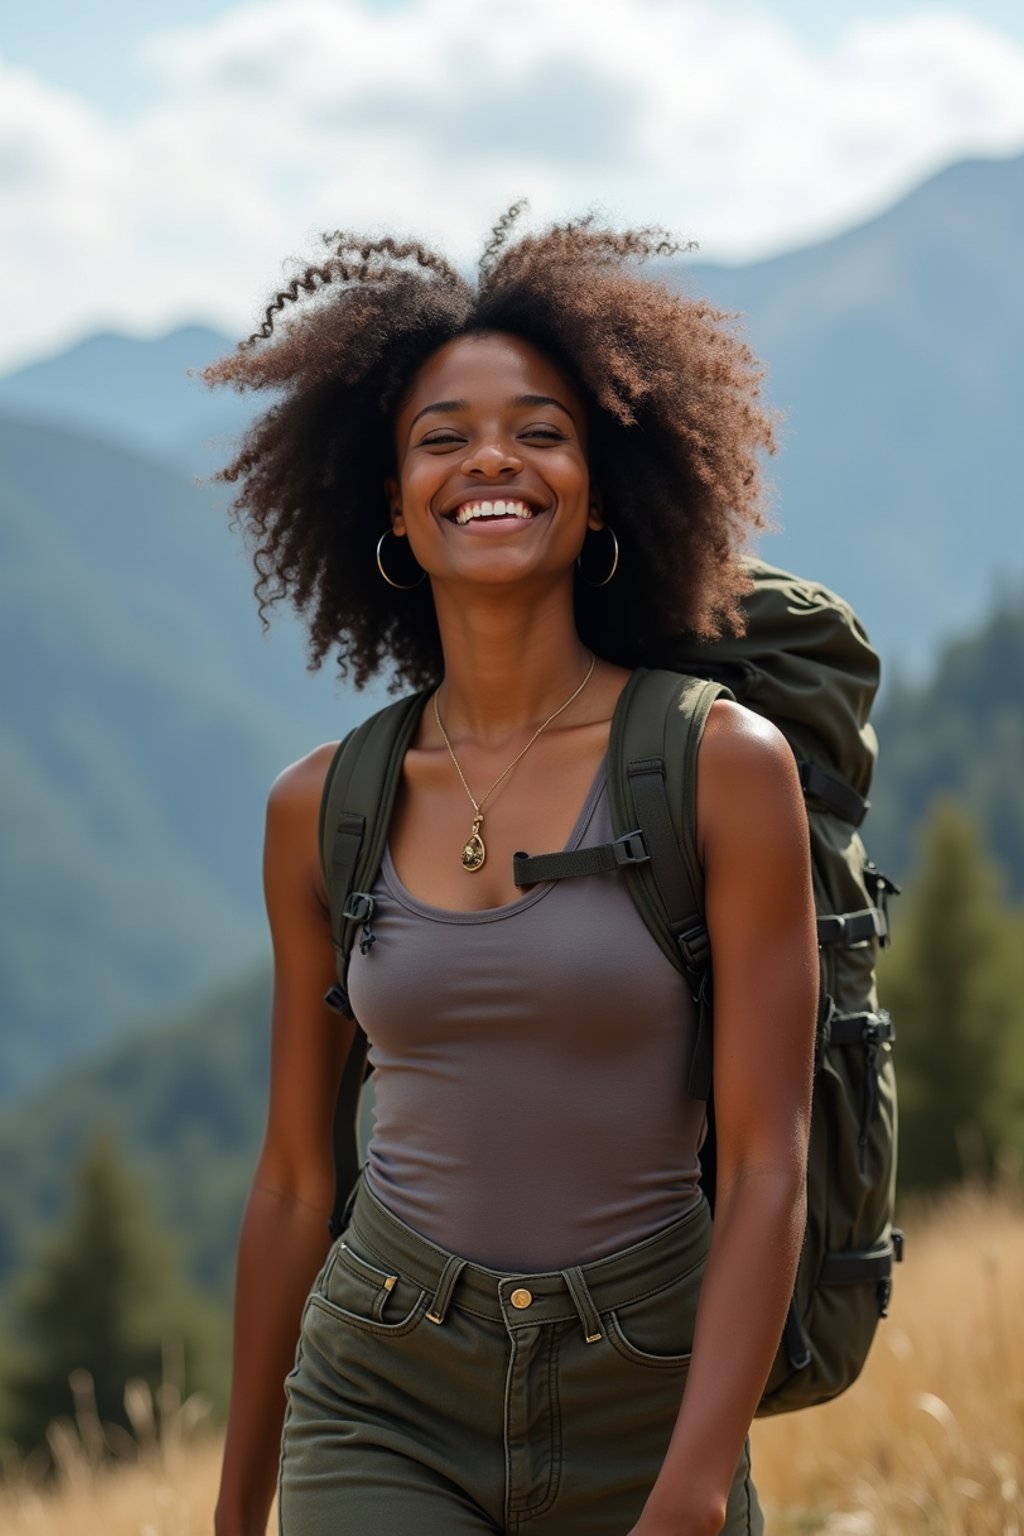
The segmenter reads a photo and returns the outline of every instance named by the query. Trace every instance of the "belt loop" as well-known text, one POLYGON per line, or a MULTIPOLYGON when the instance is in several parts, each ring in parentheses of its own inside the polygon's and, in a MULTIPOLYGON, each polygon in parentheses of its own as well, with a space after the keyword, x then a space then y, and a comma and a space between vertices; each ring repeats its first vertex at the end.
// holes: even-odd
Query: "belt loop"
POLYGON ((603 1337, 599 1316, 581 1268, 577 1266, 561 1272, 571 1296, 583 1327, 585 1340, 588 1344, 600 1341, 603 1337))
POLYGON ((448 1258, 441 1272, 431 1307, 426 1314, 427 1319, 436 1324, 443 1324, 455 1285, 466 1265, 466 1260, 453 1255, 448 1258))

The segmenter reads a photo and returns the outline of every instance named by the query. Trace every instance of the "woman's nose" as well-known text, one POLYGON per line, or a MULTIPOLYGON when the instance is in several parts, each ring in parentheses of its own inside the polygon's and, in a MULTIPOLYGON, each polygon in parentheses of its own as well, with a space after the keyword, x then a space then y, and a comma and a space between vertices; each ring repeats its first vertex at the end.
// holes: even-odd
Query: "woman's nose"
POLYGON ((518 473, 522 468, 522 461, 513 444, 497 439, 475 445, 465 455, 462 466, 464 473, 495 478, 503 474, 518 473))

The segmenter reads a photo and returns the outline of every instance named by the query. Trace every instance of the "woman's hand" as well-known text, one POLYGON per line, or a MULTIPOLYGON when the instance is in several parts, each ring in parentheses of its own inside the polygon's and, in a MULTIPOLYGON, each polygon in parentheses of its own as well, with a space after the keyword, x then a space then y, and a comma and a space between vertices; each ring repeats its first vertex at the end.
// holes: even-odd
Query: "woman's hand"
POLYGON ((725 1522, 726 1514, 725 1504, 720 1502, 706 1502, 703 1514, 698 1514, 693 1504, 688 1501, 689 1508, 668 1511, 647 1505, 636 1524, 628 1531, 627 1536, 719 1536, 725 1522))

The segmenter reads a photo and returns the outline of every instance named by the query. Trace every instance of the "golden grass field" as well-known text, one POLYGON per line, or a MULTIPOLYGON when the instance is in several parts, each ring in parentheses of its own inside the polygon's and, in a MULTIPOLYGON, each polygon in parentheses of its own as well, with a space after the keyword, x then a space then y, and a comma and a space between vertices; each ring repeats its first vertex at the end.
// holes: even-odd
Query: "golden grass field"
MULTIPOLYGON (((903 1215, 908 1232, 908 1259, 899 1272, 891 1316, 881 1327, 862 1379, 843 1398, 821 1408, 754 1425, 755 1472, 773 1536, 1024 1536, 1024 1202, 964 1190, 929 1211, 903 1215)), ((81 1436, 66 1431, 60 1443, 61 1485, 49 1492, 25 1485, 0 1491, 0 1532, 14 1536, 210 1536, 220 1448, 216 1437, 188 1427, 188 1409, 166 1414, 163 1434, 147 1427, 148 1404, 140 1402, 133 1417, 147 1449, 114 1470, 98 1470, 81 1436)))

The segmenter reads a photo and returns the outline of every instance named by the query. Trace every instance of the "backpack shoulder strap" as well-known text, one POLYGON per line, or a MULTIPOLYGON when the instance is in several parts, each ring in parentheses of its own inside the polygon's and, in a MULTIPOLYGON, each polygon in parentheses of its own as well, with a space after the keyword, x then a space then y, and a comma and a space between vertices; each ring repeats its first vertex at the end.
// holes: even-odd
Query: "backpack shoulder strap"
POLYGON ((551 855, 515 856, 515 883, 522 885, 622 868, 636 907, 664 953, 689 981, 699 1012, 698 1035, 688 1088, 692 1096, 706 1099, 710 1091, 711 1052, 710 951, 704 915, 703 876, 697 849, 696 814, 696 764, 700 740, 713 702, 733 696, 725 686, 669 671, 637 669, 626 684, 613 717, 608 754, 609 803, 616 837, 614 844, 551 855))
MULTIPOLYGON (((371 888, 379 870, 401 774, 403 758, 417 726, 427 694, 419 692, 402 699, 371 716, 343 739, 327 771, 320 807, 319 838, 321 863, 330 905, 331 933, 337 956, 339 991, 344 993, 349 958, 358 928, 362 927, 366 944, 372 908, 371 888)), ((335 996, 333 1005, 351 1016, 346 995, 335 996)))
MULTIPOLYGON (((380 711, 351 732, 339 746, 328 768, 320 805, 319 842, 322 871, 329 900, 331 933, 336 955, 337 980, 325 996, 325 1002, 338 1013, 353 1018, 347 987, 348 964, 357 931, 362 929, 361 948, 368 950, 374 941, 370 923, 374 906, 370 892, 379 870, 400 777, 403 757, 417 726, 427 694, 414 694, 380 711)), ((334 1238, 344 1230, 347 1204, 360 1170, 357 1128, 360 1095, 366 1075, 367 1038, 357 1024, 336 1100, 332 1130, 336 1196, 328 1225, 334 1238)))

